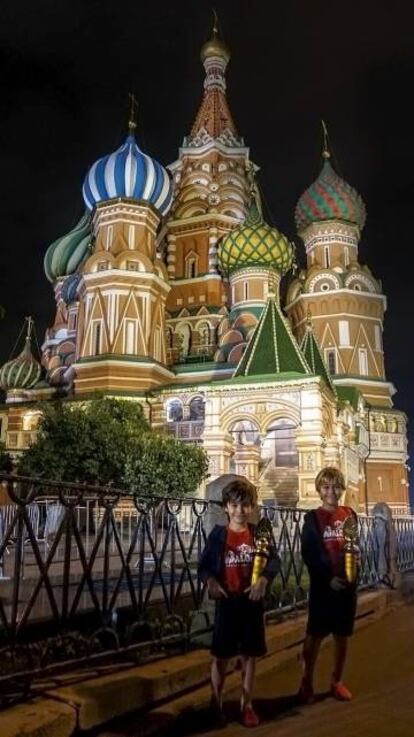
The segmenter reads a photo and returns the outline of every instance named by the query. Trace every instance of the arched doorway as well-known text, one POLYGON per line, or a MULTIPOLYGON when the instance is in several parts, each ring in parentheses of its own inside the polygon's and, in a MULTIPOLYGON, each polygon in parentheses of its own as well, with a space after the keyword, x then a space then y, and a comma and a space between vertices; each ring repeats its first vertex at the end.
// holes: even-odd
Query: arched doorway
POLYGON ((259 495, 262 500, 274 501, 281 506, 296 506, 298 498, 298 468, 299 462, 296 441, 296 425, 290 418, 280 418, 269 425, 262 443, 262 454, 264 470, 259 488, 259 495))

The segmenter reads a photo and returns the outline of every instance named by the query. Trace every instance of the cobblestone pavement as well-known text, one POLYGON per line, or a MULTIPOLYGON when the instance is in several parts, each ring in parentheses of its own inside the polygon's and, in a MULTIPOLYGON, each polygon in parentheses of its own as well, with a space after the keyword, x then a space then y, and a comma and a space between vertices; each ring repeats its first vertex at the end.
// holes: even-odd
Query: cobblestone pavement
MULTIPOLYGON (((391 612, 382 619, 359 631, 352 638, 345 680, 354 694, 354 700, 349 703, 340 703, 331 698, 327 690, 329 684, 332 652, 330 644, 321 650, 316 687, 318 697, 314 705, 300 706, 294 695, 297 690, 300 677, 300 664, 296 662, 286 663, 283 668, 257 679, 255 703, 263 723, 252 731, 258 737, 360 737, 414 737, 414 604, 408 604, 391 612)), ((209 715, 205 712, 200 712, 187 719, 181 720, 174 731, 177 736, 203 735, 227 737, 238 737, 246 734, 246 728, 237 723, 237 692, 226 697, 226 707, 230 722, 223 730, 207 729, 209 715)), ((133 716, 110 729, 101 732, 101 736, 134 737, 140 735, 139 722, 133 716)))

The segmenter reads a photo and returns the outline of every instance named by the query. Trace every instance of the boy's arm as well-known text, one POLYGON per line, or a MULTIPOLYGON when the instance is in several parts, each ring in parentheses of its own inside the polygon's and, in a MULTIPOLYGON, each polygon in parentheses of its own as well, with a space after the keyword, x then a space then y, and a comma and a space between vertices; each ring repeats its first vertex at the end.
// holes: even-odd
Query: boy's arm
POLYGON ((303 559, 308 569, 310 577, 315 579, 324 580, 328 583, 332 579, 333 575, 329 561, 322 547, 323 543, 316 527, 316 522, 312 513, 307 513, 305 517, 301 535, 301 551, 303 559))
POLYGON ((217 544, 217 536, 214 528, 207 539, 205 547, 201 554, 198 565, 198 574, 202 582, 207 585, 210 598, 215 599, 227 597, 227 594, 217 579, 217 572, 214 565, 214 559, 216 552, 214 549, 217 544))
POLYGON ((205 583, 207 582, 208 578, 214 576, 212 556, 212 545, 211 541, 212 531, 209 535, 207 539, 206 544, 200 556, 198 564, 198 574, 202 582, 205 583))

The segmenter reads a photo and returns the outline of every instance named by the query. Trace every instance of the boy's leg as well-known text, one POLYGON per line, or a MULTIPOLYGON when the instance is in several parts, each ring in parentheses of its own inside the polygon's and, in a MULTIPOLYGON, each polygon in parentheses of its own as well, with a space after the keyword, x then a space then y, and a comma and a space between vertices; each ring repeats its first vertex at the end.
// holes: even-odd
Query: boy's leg
POLYGON ((304 642, 303 653, 304 672, 303 673, 303 681, 312 689, 313 685, 314 673, 316 661, 318 656, 322 638, 307 634, 304 642))
POLYGON ((348 637, 338 635, 334 635, 334 666, 332 678, 333 683, 341 681, 345 663, 346 659, 348 643, 348 637))
POLYGON ((254 680, 255 674, 256 658, 249 656, 241 656, 242 670, 242 684, 241 707, 242 711, 246 707, 252 707, 252 699, 254 680))
POLYGON ((229 659, 213 657, 211 669, 211 682, 213 699, 220 710, 222 706, 222 693, 225 681, 228 662, 229 659))
POLYGON ((247 727, 257 727, 260 722, 259 718, 252 705, 252 697, 255 674, 256 658, 252 656, 242 656, 241 660, 242 664, 242 684, 241 707, 241 717, 243 725, 247 727))
POLYGON ((342 681, 342 676, 346 659, 348 643, 348 637, 338 635, 334 635, 334 667, 332 677, 332 692, 335 697, 336 698, 343 701, 350 701, 352 698, 352 694, 342 681))

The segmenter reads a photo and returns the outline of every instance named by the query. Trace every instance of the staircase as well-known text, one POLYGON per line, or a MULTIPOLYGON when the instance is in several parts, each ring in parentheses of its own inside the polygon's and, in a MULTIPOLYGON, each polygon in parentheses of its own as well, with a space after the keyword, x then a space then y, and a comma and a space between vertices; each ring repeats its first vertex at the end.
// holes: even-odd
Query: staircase
POLYGON ((258 495, 259 503, 263 500, 274 500, 278 506, 289 507, 295 507, 298 500, 298 468, 278 468, 272 465, 268 466, 258 484, 258 495))

